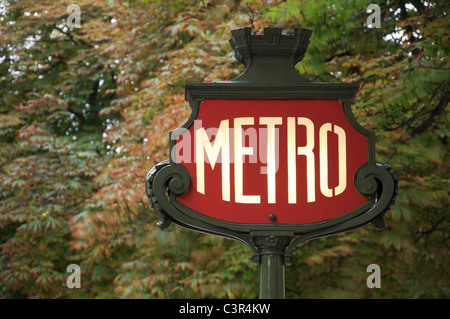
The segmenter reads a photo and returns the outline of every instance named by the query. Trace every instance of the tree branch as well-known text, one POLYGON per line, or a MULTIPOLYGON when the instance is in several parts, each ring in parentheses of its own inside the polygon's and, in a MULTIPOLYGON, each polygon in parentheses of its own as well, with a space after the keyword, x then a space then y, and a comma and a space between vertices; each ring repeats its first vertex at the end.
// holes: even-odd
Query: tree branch
POLYGON ((248 15, 250 22, 252 30, 253 29, 255 29, 254 23, 255 13, 247 3, 246 7, 242 6, 241 7, 244 12, 248 15))
POLYGON ((436 230, 439 225, 440 224, 445 220, 445 216, 444 216, 434 224, 432 226, 430 229, 420 232, 420 235, 416 238, 414 239, 414 243, 416 243, 423 237, 431 233, 436 230))
POLYGON ((419 0, 412 0, 410 1, 413 5, 419 12, 421 14, 426 11, 426 8, 424 4, 419 0))
POLYGON ((397 69, 400 71, 410 71, 412 70, 421 68, 426 69, 445 70, 449 70, 449 68, 445 67, 430 66, 426 66, 418 65, 420 66, 409 67, 411 68, 397 69))
POLYGON ((442 115, 445 109, 449 102, 450 96, 450 92, 445 89, 444 89, 440 99, 436 106, 425 120, 419 125, 411 130, 409 134, 412 138, 413 137, 422 133, 426 131, 427 129, 433 125, 436 116, 438 116, 442 115))
POLYGON ((326 58, 325 60, 326 62, 330 62, 332 60, 336 57, 350 56, 354 54, 351 51, 347 50, 347 51, 337 54, 331 56, 326 58))
POLYGON ((84 45, 89 47, 93 47, 93 46, 87 43, 83 40, 81 39, 77 39, 69 32, 65 32, 60 28, 57 26, 55 26, 55 30, 56 29, 60 32, 65 35, 76 45, 78 45, 78 42, 82 43, 84 45))

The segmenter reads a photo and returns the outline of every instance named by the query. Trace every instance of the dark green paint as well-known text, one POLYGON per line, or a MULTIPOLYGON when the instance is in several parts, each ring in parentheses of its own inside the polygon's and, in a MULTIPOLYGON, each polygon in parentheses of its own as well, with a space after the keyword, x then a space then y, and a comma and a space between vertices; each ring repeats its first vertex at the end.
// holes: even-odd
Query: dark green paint
POLYGON ((173 155, 169 160, 158 164, 148 173, 146 181, 146 191, 151 204, 161 220, 157 225, 163 230, 172 223, 191 230, 233 239, 242 242, 252 249, 254 254, 251 258, 254 263, 260 266, 260 298, 284 298, 284 267, 291 264, 290 252, 300 243, 322 237, 334 235, 362 227, 370 223, 378 229, 383 229, 386 225, 383 218, 386 211, 394 204, 398 191, 398 177, 388 164, 375 163, 375 135, 361 126, 354 118, 350 108, 351 102, 358 89, 358 84, 342 84, 315 82, 310 82, 299 75, 294 68, 296 63, 301 61, 308 45, 311 31, 303 29, 295 29, 293 36, 281 35, 281 28, 266 28, 263 35, 252 35, 249 27, 232 31, 230 43, 235 51, 235 57, 247 67, 243 74, 233 80, 222 82, 186 84, 186 99, 192 108, 191 116, 183 126, 170 133, 170 155, 174 149, 176 137, 182 134, 192 125, 198 114, 200 102, 207 98, 238 99, 338 99, 342 102, 345 114, 350 124, 360 133, 368 137, 368 163, 360 168, 356 173, 354 183, 357 190, 371 200, 357 209, 342 216, 331 220, 305 225, 255 224, 239 224, 222 221, 200 214, 176 201, 177 197, 188 191, 190 184, 190 177, 186 168, 176 163, 176 159, 173 155))

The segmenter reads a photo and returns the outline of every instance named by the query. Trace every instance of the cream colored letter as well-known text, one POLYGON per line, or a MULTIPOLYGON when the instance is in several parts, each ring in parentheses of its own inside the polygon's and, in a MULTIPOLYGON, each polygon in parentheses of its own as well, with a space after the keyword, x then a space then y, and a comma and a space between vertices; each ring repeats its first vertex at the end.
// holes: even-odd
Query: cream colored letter
POLYGON ((221 150, 222 182, 222 199, 225 201, 230 201, 230 163, 229 140, 229 120, 222 120, 218 129, 214 143, 214 146, 212 146, 204 128, 196 129, 196 163, 197 185, 197 191, 200 193, 205 194, 205 187, 204 166, 205 160, 204 153, 206 152, 212 168, 213 170, 217 161, 220 150, 221 150))
POLYGON ((235 202, 240 203, 260 203, 260 195, 243 195, 243 163, 244 155, 253 155, 253 147, 243 147, 243 134, 242 125, 254 125, 254 117, 242 117, 240 118, 234 118, 234 151, 235 159, 234 163, 235 181, 235 202))
MULTIPOLYGON (((320 188, 323 195, 327 197, 333 197, 333 190, 329 188, 328 183, 328 132, 332 131, 332 123, 326 123, 322 125, 319 131, 320 157, 320 188)), ((334 124, 334 133, 338 135, 338 170, 339 182, 338 186, 334 190, 335 196, 341 194, 346 188, 347 178, 346 143, 346 136, 345 131, 340 127, 334 124)))
POLYGON ((287 143, 288 153, 288 203, 293 204, 297 203, 297 180, 296 159, 296 155, 302 155, 306 156, 307 163, 306 167, 307 189, 307 202, 315 202, 315 172, 314 155, 313 151, 314 147, 314 124, 310 119, 303 117, 297 117, 297 125, 304 125, 306 128, 306 145, 302 147, 296 147, 296 125, 294 117, 288 117, 288 139, 287 143))
POLYGON ((276 180, 275 178, 276 168, 275 139, 275 125, 282 125, 282 117, 260 117, 260 124, 267 125, 267 172, 268 194, 268 203, 276 203, 276 180))

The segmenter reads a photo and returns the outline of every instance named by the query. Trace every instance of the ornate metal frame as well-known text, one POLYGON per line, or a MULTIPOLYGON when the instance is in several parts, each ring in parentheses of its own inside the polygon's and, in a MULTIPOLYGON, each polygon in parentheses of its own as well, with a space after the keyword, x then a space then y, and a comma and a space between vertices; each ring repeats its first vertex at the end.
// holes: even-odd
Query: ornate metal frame
POLYGON ((295 70, 294 65, 302 59, 308 45, 311 30, 295 29, 293 36, 282 35, 280 28, 266 28, 263 35, 251 35, 250 27, 233 31, 230 42, 236 53, 236 58, 246 66, 244 73, 235 79, 224 82, 186 84, 186 99, 192 108, 191 116, 182 127, 170 133, 170 155, 175 145, 175 138, 191 126, 196 118, 200 107, 200 102, 207 98, 238 99, 338 99, 342 102, 347 119, 354 128, 369 139, 368 163, 359 168, 354 179, 354 185, 359 192, 370 199, 366 204, 343 216, 322 222, 300 225, 260 224, 239 224, 222 221, 205 216, 179 203, 176 198, 188 191, 190 184, 190 176, 186 168, 172 159, 159 163, 151 169, 146 178, 146 192, 152 206, 161 220, 157 225, 164 230, 172 223, 191 230, 226 237, 242 242, 252 249, 254 256, 250 257, 255 264, 259 264, 262 256, 269 254, 282 254, 284 266, 291 264, 291 252, 299 244, 306 241, 349 231, 371 223, 378 229, 383 229, 386 225, 384 221, 385 212, 394 204, 398 193, 398 177, 388 164, 380 164, 375 161, 375 134, 365 129, 355 120, 351 111, 351 102, 358 88, 358 84, 342 84, 311 82, 301 77, 295 70))

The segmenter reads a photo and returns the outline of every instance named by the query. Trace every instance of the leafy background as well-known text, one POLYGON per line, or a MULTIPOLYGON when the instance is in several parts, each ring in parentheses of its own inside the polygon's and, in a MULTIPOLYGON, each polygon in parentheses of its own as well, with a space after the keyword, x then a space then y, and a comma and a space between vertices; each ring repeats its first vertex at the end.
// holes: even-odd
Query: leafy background
POLYGON ((310 46, 303 61, 297 65, 298 71, 308 79, 316 81, 360 83, 360 88, 352 106, 355 117, 362 125, 376 133, 376 161, 390 163, 400 177, 400 193, 396 204, 387 214, 388 229, 380 232, 370 227, 304 244, 295 251, 293 265, 286 268, 286 298, 448 298, 450 286, 447 263, 449 250, 449 177, 448 173, 449 97, 449 3, 445 1, 400 0, 376 1, 381 9, 381 28, 368 28, 367 23, 369 0, 290 0, 118 1, 76 0, 81 10, 81 28, 69 28, 67 8, 72 1, 0 0, 0 298, 256 298, 258 290, 258 268, 249 262, 250 250, 234 241, 187 231, 172 226, 166 231, 159 230, 144 191, 145 176, 153 165, 168 158, 168 132, 184 122, 191 111, 184 99, 184 83, 232 79, 241 72, 228 41, 232 29, 250 26, 255 34, 270 26, 283 27, 287 32, 295 26, 313 29, 310 46), (68 265, 73 263, 81 266, 81 289, 69 289, 65 286, 68 265), (381 267, 381 289, 368 289, 366 266, 376 263, 381 267))

